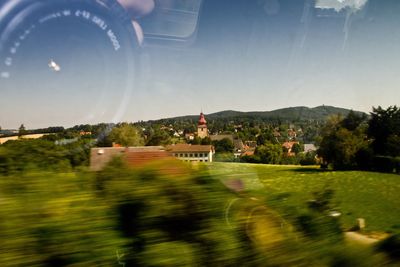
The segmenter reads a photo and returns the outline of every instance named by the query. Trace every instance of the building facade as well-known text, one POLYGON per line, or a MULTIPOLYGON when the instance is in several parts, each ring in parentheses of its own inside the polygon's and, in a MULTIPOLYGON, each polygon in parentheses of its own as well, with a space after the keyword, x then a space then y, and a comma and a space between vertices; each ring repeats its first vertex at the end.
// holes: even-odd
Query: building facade
POLYGON ((213 160, 214 150, 213 146, 209 145, 200 145, 180 144, 175 144, 177 145, 172 145, 167 147, 167 151, 171 153, 174 157, 179 159, 180 160, 188 162, 212 162, 213 160))

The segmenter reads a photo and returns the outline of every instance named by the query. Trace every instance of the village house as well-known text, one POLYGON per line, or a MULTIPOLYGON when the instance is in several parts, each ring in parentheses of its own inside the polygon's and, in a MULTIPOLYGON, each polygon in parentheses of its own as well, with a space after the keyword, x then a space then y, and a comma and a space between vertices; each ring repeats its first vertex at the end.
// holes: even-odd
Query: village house
POLYGON ((92 132, 88 131, 81 131, 80 130, 79 135, 82 136, 92 135, 92 132))
POLYGON ((166 150, 174 156, 174 157, 184 161, 191 162, 212 162, 213 160, 213 156, 215 152, 213 146, 209 145, 200 145, 180 144, 175 144, 177 145, 173 145, 167 146, 166 150))
POLYGON ((191 141, 195 139, 195 134, 191 133, 186 133, 185 135, 185 139, 189 141, 191 141))
POLYGON ((255 141, 245 141, 244 144, 243 150, 241 155, 239 156, 253 156, 257 147, 257 142, 255 141))
POLYGON ((245 148, 244 144, 242 140, 237 138, 236 140, 235 138, 233 142, 234 146, 234 156, 235 158, 239 158, 242 154, 243 153, 245 152, 245 148))
POLYGON ((246 149, 251 149, 255 150, 257 146, 257 141, 246 141, 244 142, 245 148, 246 149))
POLYGON ((295 140, 297 138, 297 134, 295 130, 291 128, 289 130, 288 128, 287 135, 288 139, 291 140, 295 140))
POLYGON ((313 144, 304 144, 304 153, 313 152, 317 151, 317 147, 313 144))
POLYGON ((287 141, 289 142, 284 142, 282 145, 282 147, 286 149, 287 156, 295 156, 295 154, 292 150, 294 145, 297 144, 299 144, 299 142, 295 141, 287 141))

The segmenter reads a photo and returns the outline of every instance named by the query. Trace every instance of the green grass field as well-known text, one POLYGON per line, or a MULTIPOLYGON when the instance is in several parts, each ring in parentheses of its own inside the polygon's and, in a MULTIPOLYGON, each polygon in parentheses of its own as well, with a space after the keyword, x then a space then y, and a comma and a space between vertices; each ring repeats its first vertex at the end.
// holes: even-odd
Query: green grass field
POLYGON ((332 204, 342 213, 340 220, 344 230, 354 226, 357 218, 364 218, 366 222, 365 232, 400 232, 400 175, 353 171, 323 171, 316 167, 282 166, 227 163, 213 163, 210 167, 211 173, 222 180, 239 179, 243 181, 249 195, 264 196, 267 205, 275 208, 282 213, 292 209, 300 211, 307 208, 307 201, 313 198, 312 192, 322 191, 326 188, 334 190, 334 196, 332 204))

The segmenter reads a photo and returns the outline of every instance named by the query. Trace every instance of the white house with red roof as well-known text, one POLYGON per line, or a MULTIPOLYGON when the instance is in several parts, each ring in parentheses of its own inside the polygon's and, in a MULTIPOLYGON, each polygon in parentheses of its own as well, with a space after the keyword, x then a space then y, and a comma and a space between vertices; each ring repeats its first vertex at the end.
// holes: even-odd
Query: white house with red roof
POLYGON ((184 161, 191 162, 212 162, 214 153, 215 153, 214 148, 212 145, 202 145, 180 144, 175 144, 177 145, 173 145, 167 146, 166 150, 174 156, 174 157, 184 161))

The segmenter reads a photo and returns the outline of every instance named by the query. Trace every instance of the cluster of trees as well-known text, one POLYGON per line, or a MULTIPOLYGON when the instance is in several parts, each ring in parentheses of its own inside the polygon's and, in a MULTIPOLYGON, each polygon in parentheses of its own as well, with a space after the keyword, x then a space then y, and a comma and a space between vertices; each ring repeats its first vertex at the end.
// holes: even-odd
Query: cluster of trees
POLYGON ((290 152, 295 153, 289 155, 287 149, 278 143, 266 142, 266 143, 257 147, 253 156, 243 156, 241 159, 242 162, 254 163, 271 164, 297 165, 317 165, 316 152, 308 152, 304 153, 302 145, 298 144, 293 145, 292 151, 290 152))
POLYGON ((122 146, 162 146, 170 144, 178 140, 174 140, 173 132, 169 131, 166 129, 162 128, 162 125, 152 125, 151 127, 143 128, 145 127, 140 127, 140 123, 128 123, 124 122, 124 123, 109 125, 108 128, 104 129, 101 133, 97 134, 98 138, 98 146, 112 146, 113 143, 118 144, 122 146))
POLYGON ((122 146, 126 147, 131 146, 140 146, 144 145, 144 140, 141 134, 137 128, 127 123, 123 123, 113 128, 107 136, 108 141, 112 143, 117 143, 122 146))
MULTIPOLYGON (((18 136, 20 136, 30 134, 35 134, 50 133, 54 134, 58 133, 62 133, 66 131, 67 130, 63 127, 52 127, 36 129, 30 130, 26 129, 25 125, 23 124, 22 123, 18 129, 18 136)), ((15 135, 17 134, 13 131, 9 130, 2 130, 1 125, 0 128, 0 133, 3 134, 1 135, 6 137, 15 135)))
POLYGON ((321 132, 318 155, 323 158, 323 167, 331 166, 335 169, 357 169, 389 172, 400 171, 400 109, 394 105, 386 109, 380 107, 374 108, 369 118, 355 113, 351 112, 344 118, 340 116, 331 117, 321 132))
POLYGON ((23 173, 34 170, 38 170, 59 171, 63 172, 71 170, 78 167, 88 165, 90 149, 94 144, 93 140, 87 139, 79 139, 63 144, 58 144, 53 140, 54 136, 47 136, 40 139, 26 139, 15 141, 9 141, 0 146, 0 174, 5 175, 11 175, 15 173, 23 173))
POLYGON ((145 140, 144 140, 142 132, 136 127, 131 123, 120 123, 118 124, 113 124, 101 129, 102 131, 95 134, 93 137, 95 137, 97 141, 97 146, 102 147, 111 147, 116 144, 126 147, 131 146, 141 146, 145 144, 145 140))
MULTIPOLYGON (((117 125, 101 124, 95 126, 85 125, 77 126, 73 128, 63 130, 52 134, 46 135, 39 139, 21 139, 14 141, 9 141, 0 146, 0 174, 9 175, 18 172, 24 172, 35 169, 57 171, 67 171, 82 166, 87 166, 89 163, 90 148, 94 146, 111 146, 115 143, 124 146, 160 145, 166 143, 150 143, 155 139, 154 135, 148 142, 144 139, 143 134, 134 124, 122 123, 117 125), (81 130, 90 134, 80 135, 81 130)), ((22 125, 19 130, 20 136, 27 134, 26 126, 22 125)))

